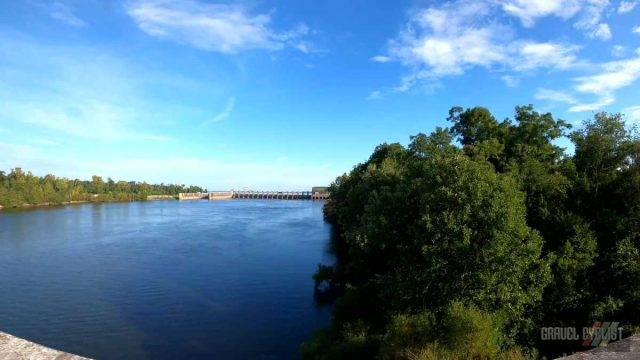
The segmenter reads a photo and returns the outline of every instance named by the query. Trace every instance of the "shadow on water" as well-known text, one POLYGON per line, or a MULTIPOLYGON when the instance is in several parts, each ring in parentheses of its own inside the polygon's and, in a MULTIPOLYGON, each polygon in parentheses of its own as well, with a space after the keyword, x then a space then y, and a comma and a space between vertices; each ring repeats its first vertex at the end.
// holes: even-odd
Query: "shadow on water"
POLYGON ((318 264, 317 269, 313 276, 314 284, 314 301, 318 307, 325 307, 333 305, 336 300, 344 294, 344 282, 341 275, 341 266, 344 262, 344 258, 347 256, 346 249, 344 242, 335 226, 331 227, 330 241, 326 245, 326 252, 331 255, 332 259, 331 265, 318 264))

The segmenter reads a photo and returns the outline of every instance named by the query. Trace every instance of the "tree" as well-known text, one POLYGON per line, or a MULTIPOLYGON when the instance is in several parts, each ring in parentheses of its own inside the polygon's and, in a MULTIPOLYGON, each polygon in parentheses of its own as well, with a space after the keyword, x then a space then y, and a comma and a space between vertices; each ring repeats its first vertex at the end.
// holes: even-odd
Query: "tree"
POLYGON ((202 188, 195 186, 186 187, 182 185, 164 184, 157 185, 144 183, 120 181, 116 184, 110 177, 105 184, 100 176, 93 176, 91 181, 71 180, 64 178, 59 178, 51 174, 41 177, 36 176, 31 173, 26 173, 20 168, 16 168, 7 173, 0 171, 0 205, 7 207, 17 207, 26 204, 57 204, 69 201, 118 201, 145 200, 148 194, 157 194, 176 195, 181 192, 204 192, 202 188), (93 194, 101 194, 97 198, 93 194))
POLYGON ((640 328, 640 199, 640 139, 626 127, 620 114, 598 114, 570 136, 576 147, 572 157, 554 142, 571 129, 567 123, 547 113, 538 113, 531 105, 516 107, 513 120, 497 121, 487 108, 452 108, 449 114, 451 129, 438 128, 431 135, 413 135, 407 149, 399 144, 378 145, 367 162, 356 165, 350 173, 339 176, 330 187, 330 198, 324 212, 336 231, 333 244, 338 260, 333 267, 321 266, 315 277, 317 283, 339 288, 330 292, 338 295, 331 326, 303 346, 303 356, 311 358, 377 357, 382 358, 521 358, 522 352, 515 347, 505 353, 501 350, 517 344, 527 352, 551 357, 578 349, 579 343, 542 342, 537 335, 539 326, 588 326, 597 320, 622 319, 626 329, 640 328), (419 332, 418 326, 439 323, 444 333, 475 334, 460 348, 445 338, 419 332), (481 340, 482 346, 474 347, 471 340, 481 340), (484 348, 488 353, 474 352, 472 348, 484 348), (467 314, 465 320, 452 314, 467 314), (451 144, 454 136, 461 146, 451 144))
POLYGON ((91 183, 92 187, 91 188, 91 192, 95 194, 100 194, 104 192, 104 188, 105 186, 104 182, 100 176, 94 175, 92 177, 91 183))

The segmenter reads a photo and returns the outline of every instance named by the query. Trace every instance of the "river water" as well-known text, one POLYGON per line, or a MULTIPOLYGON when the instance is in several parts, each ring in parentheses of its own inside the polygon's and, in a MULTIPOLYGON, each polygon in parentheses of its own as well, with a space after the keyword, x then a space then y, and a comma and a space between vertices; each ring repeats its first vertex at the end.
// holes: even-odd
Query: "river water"
POLYGON ((330 309, 314 304, 312 275, 318 264, 333 261, 327 251, 331 227, 322 220, 322 202, 286 200, 232 200, 228 201, 169 201, 75 205, 63 207, 0 213, 0 330, 57 349, 99 359, 146 358, 152 359, 201 358, 224 359, 277 359, 298 357, 298 345, 329 321, 330 309))

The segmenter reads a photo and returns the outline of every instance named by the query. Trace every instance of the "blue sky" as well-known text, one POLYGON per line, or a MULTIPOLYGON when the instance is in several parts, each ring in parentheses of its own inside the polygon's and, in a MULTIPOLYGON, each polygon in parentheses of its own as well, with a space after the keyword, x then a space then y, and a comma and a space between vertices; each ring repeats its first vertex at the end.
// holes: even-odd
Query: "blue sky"
POLYGON ((197 1, 183 0, 68 1, 0 0, 0 170, 20 166, 39 174, 54 173, 61 176, 87 178, 94 174, 120 179, 197 184, 213 189, 249 188, 260 189, 301 189, 326 184, 367 157, 375 146, 383 141, 407 143, 409 135, 447 125, 445 119, 450 106, 487 106, 499 119, 512 116, 514 105, 531 103, 577 125, 597 111, 624 112, 629 123, 640 122, 640 1, 591 0, 377 1, 197 1))

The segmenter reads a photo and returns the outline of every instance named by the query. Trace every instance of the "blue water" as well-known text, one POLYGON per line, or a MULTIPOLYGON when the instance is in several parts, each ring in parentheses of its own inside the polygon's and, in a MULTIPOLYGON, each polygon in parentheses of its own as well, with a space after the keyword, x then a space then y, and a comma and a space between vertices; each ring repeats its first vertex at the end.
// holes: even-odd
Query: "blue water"
POLYGON ((232 200, 228 201, 173 201, 75 205, 56 208, 0 213, 0 330, 58 349, 100 359, 145 358, 155 359, 198 358, 229 359, 277 359, 298 357, 299 344, 329 322, 330 310, 314 304, 312 275, 318 264, 333 261, 326 251, 331 229, 322 219, 322 203, 312 201, 232 200))

